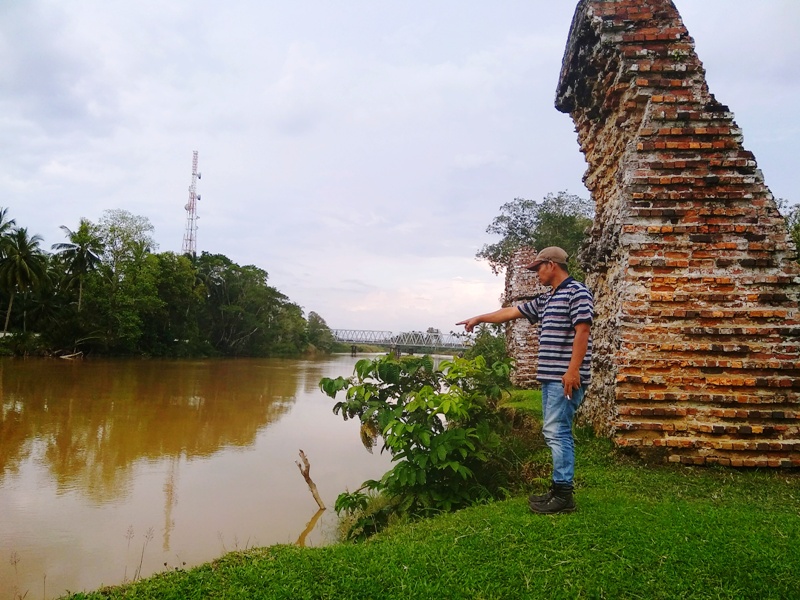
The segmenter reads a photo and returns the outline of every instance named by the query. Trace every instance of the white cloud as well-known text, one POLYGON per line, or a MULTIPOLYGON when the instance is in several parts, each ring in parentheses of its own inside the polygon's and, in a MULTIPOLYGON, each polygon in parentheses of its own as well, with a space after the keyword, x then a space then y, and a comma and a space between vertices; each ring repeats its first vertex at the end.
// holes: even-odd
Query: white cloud
MULTIPOLYGON (((581 180, 585 167, 570 118, 555 111, 553 100, 574 3, 504 2, 371 3, 359 0, 283 2, 197 1, 110 3, 99 0, 34 0, 0 5, 0 85, 0 202, 22 226, 45 237, 45 246, 63 239, 59 225, 75 226, 81 217, 97 220, 105 209, 122 208, 151 219, 162 250, 180 250, 193 149, 200 151, 199 247, 268 270, 272 284, 308 310, 315 310, 334 326, 385 329, 450 328, 450 323, 496 306, 503 282, 472 257, 489 238, 484 231, 502 204, 516 197, 538 198, 562 188, 586 196, 581 180)), ((793 140, 799 127, 792 100, 797 97, 800 7, 794 0, 764 0, 756 9, 746 0, 676 0, 707 70, 711 91, 733 110, 774 194, 799 201, 793 140)))

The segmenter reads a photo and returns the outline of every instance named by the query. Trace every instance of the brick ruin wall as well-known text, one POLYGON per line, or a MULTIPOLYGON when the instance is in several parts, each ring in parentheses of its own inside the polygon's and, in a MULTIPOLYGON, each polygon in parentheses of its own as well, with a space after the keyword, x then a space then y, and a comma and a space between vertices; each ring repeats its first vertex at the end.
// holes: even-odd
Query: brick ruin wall
POLYGON ((593 381, 582 412, 598 433, 611 436, 619 446, 673 462, 741 466, 800 467, 800 277, 793 244, 752 153, 744 149, 742 134, 729 109, 708 92, 703 66, 673 2, 666 0, 583 0, 577 5, 563 62, 555 106, 572 117, 588 167, 584 180, 596 204, 596 217, 582 259, 595 300, 593 381))

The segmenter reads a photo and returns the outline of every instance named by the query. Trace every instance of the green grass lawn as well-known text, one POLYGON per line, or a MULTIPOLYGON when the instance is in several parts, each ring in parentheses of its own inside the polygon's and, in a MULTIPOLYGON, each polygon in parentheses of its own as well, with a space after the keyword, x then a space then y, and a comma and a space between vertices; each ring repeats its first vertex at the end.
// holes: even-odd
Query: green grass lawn
MULTIPOLYGON (((742 598, 800 599, 800 476, 797 472, 644 465, 615 451, 611 443, 579 428, 577 446, 576 513, 548 516, 531 514, 524 495, 392 528, 364 543, 314 548, 276 546, 229 554, 216 561, 187 571, 168 572, 131 585, 72 596, 76 598, 306 598, 379 599, 432 598, 442 599, 539 598, 742 598)), ((535 397, 522 394, 514 397, 515 408, 536 413, 535 397)), ((538 460, 548 461, 549 455, 544 447, 537 452, 538 460)))

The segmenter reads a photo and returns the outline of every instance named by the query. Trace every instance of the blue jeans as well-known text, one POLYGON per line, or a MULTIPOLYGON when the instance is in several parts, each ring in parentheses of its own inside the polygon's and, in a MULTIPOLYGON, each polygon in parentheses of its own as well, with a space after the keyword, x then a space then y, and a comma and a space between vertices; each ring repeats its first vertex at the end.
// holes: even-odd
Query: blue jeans
POLYGON ((565 397, 563 386, 560 381, 544 381, 542 385, 543 426, 542 431, 546 442, 552 452, 553 470, 552 479, 555 484, 573 484, 575 463, 574 440, 572 429, 572 422, 576 411, 582 402, 586 389, 585 385, 573 390, 570 400, 565 397))

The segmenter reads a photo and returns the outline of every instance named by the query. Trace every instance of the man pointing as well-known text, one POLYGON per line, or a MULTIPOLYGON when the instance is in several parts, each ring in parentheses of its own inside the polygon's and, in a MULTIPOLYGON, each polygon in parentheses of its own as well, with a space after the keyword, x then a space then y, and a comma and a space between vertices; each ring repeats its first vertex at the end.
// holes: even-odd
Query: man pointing
POLYGON ((541 295, 526 303, 507 307, 459 322, 470 333, 479 323, 504 323, 517 318, 527 318, 530 322, 539 324, 539 343, 537 377, 542 386, 543 434, 552 454, 553 470, 551 488, 545 495, 529 497, 529 507, 535 513, 550 514, 574 511, 573 484, 575 462, 572 423, 575 412, 581 403, 590 379, 591 345, 590 329, 594 315, 593 296, 586 286, 571 277, 567 269, 568 254, 560 247, 547 247, 540 251, 533 262, 525 267, 536 273, 541 283, 552 288, 551 293, 541 295))

